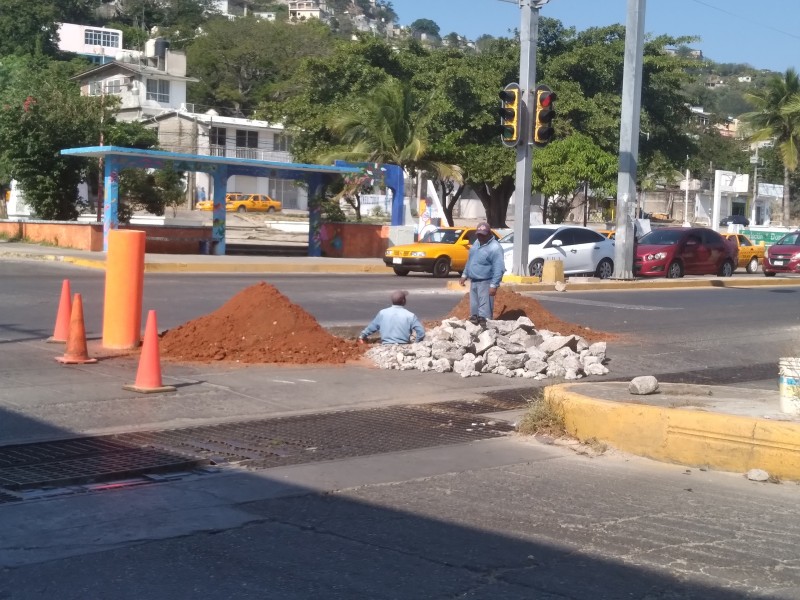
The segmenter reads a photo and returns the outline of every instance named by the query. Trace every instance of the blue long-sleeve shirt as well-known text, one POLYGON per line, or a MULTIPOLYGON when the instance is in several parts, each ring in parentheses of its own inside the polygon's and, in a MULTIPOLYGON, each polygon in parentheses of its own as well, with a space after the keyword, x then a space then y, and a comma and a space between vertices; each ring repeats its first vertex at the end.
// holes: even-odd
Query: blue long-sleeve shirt
POLYGON ((481 244, 477 239, 470 248, 467 263, 462 277, 477 281, 490 280, 490 287, 498 288, 500 284, 505 270, 503 250, 495 238, 490 238, 485 244, 481 244))
POLYGON ((413 330, 416 334, 416 341, 421 341, 425 336, 425 330, 416 315, 399 305, 393 305, 380 311, 368 326, 361 332, 360 337, 364 338, 379 330, 383 344, 406 344, 410 342, 410 335, 413 330))

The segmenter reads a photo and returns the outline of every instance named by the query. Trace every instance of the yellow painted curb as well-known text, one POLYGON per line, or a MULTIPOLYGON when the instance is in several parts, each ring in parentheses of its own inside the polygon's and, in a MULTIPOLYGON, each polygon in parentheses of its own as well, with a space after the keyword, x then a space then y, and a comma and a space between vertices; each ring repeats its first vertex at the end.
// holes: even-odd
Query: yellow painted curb
POLYGON ((567 432, 581 441, 596 438, 626 452, 662 461, 697 467, 706 466, 716 469, 735 472, 745 472, 754 468, 762 469, 777 477, 800 481, 800 423, 698 411, 685 408, 665 408, 651 405, 616 402, 595 399, 580 393, 582 387, 592 384, 562 384, 546 387, 545 399, 562 408, 567 432))

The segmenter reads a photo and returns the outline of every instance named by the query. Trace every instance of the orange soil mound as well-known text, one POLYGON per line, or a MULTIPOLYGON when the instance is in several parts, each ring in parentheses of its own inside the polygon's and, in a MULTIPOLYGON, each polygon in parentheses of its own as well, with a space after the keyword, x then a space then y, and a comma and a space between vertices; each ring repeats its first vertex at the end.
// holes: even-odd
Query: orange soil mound
POLYGON ((216 311, 163 333, 159 345, 163 358, 186 361, 236 361, 244 363, 273 363, 292 364, 341 363, 361 357, 365 349, 355 341, 341 339, 329 333, 305 310, 294 304, 274 287, 262 281, 241 291, 216 311))
MULTIPOLYGON (((606 332, 596 331, 577 325, 560 320, 547 310, 537 300, 522 295, 506 288, 500 287, 495 298, 494 311, 494 318, 500 320, 515 320, 521 316, 527 316, 534 324, 536 328, 546 330, 563 335, 578 335, 590 342, 616 340, 618 335, 606 332)), ((465 294, 463 298, 447 316, 447 318, 467 319, 470 315, 470 305, 469 294, 465 294)))

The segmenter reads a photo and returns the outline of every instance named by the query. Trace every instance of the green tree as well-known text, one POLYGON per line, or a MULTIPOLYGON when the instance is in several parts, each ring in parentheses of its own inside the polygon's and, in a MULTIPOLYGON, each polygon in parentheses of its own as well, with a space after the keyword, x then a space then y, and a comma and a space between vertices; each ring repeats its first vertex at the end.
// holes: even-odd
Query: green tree
POLYGON ((0 56, 16 54, 21 55, 31 55, 38 54, 55 55, 57 51, 57 24, 60 14, 55 4, 50 2, 23 0, 0 0, 0 56))
MULTIPOLYGON (((331 120, 330 129, 334 135, 338 136, 339 148, 321 159, 327 161, 336 158, 354 162, 374 162, 398 165, 414 176, 422 172, 434 174, 441 178, 460 178, 460 170, 455 166, 430 160, 428 156, 428 135, 427 128, 431 114, 426 101, 418 99, 410 85, 391 78, 375 88, 356 109, 342 112, 331 120)), ((362 190, 361 182, 356 181, 353 187, 345 187, 345 195, 359 194, 362 190)))
POLYGON ((248 17, 233 21, 223 18, 212 18, 204 27, 204 34, 193 41, 186 50, 190 74, 201 80, 189 88, 190 99, 197 104, 228 108, 232 115, 246 114, 255 109, 260 101, 281 90, 284 84, 308 56, 326 56, 333 41, 332 33, 325 25, 316 20, 293 25, 282 22, 263 21, 248 17))
POLYGON ((440 36, 440 27, 432 20, 422 18, 424 19, 418 19, 411 23, 409 27, 413 34, 425 34, 436 37, 440 36))
POLYGON ((78 212, 78 184, 84 179, 84 159, 60 155, 62 149, 96 144, 99 137, 101 121, 110 120, 111 105, 101 106, 99 97, 81 97, 79 87, 65 77, 63 65, 40 58, 4 60, 0 70, 0 78, 5 84, 0 92, 0 172, 8 173, 18 182, 27 202, 38 216, 45 219, 69 220, 76 217, 78 212))
POLYGON ((617 160, 614 155, 603 150, 587 136, 582 134, 573 134, 567 138, 555 141, 544 148, 536 151, 532 172, 533 189, 541 191, 547 199, 543 208, 543 215, 554 223, 561 223, 582 202, 578 196, 587 189, 609 195, 615 193, 617 172, 617 160))
POLYGON ((782 204, 782 223, 788 226, 791 215, 791 196, 790 185, 791 175, 796 169, 798 164, 800 139, 800 111, 798 107, 800 95, 800 78, 795 70, 790 67, 782 76, 775 76, 769 80, 766 88, 759 93, 748 94, 747 98, 754 105, 755 110, 745 114, 741 118, 752 128, 751 141, 755 142, 773 140, 780 153, 784 169, 784 194, 782 204))

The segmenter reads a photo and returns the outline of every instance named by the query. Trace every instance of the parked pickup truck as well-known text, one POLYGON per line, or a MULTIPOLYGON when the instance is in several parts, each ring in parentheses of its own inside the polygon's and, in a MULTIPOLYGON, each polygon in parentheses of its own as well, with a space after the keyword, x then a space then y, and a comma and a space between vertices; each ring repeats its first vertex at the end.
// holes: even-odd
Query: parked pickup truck
POLYGON ((760 264, 763 264, 765 253, 765 246, 763 241, 759 244, 755 244, 746 236, 742 234, 730 233, 722 233, 723 237, 737 244, 738 248, 738 267, 744 267, 748 273, 757 273, 760 264))

